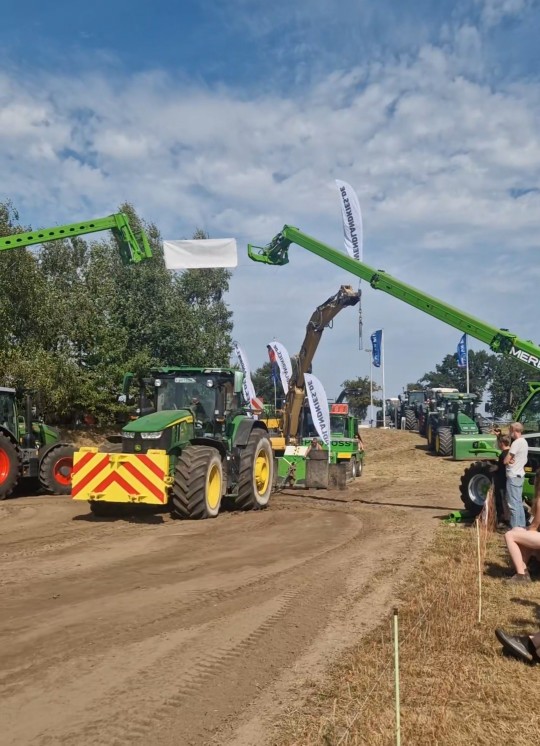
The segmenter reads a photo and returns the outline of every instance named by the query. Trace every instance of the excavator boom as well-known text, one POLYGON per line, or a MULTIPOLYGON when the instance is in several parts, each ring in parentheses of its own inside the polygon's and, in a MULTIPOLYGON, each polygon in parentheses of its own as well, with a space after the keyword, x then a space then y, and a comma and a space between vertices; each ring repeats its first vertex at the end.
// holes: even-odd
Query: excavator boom
POLYGON ((342 286, 336 294, 329 298, 314 311, 307 325, 305 337, 298 356, 296 369, 291 379, 283 413, 283 435, 286 441, 293 440, 298 436, 305 394, 305 374, 309 372, 324 329, 329 326, 340 311, 347 307, 356 305, 359 301, 359 294, 350 286, 342 286))

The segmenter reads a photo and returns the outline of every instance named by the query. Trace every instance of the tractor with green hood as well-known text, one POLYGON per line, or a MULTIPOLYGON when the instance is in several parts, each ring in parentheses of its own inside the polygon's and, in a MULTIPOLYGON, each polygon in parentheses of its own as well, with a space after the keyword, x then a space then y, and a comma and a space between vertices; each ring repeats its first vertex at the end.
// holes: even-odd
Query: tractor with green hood
MULTIPOLYGON (((145 505, 157 511, 168 510, 173 517, 183 519, 203 519, 217 516, 221 507, 243 511, 264 509, 268 504, 273 486, 273 453, 266 425, 247 412, 241 402, 243 373, 229 368, 202 368, 187 366, 169 366, 152 370, 149 376, 139 379, 139 416, 123 427, 116 452, 102 453, 95 448, 82 448, 73 455, 72 499, 88 502, 93 513, 99 515, 111 515, 126 507, 132 509, 145 505)), ((131 388, 134 376, 128 373, 124 380, 124 398, 127 404, 132 403, 131 388)))

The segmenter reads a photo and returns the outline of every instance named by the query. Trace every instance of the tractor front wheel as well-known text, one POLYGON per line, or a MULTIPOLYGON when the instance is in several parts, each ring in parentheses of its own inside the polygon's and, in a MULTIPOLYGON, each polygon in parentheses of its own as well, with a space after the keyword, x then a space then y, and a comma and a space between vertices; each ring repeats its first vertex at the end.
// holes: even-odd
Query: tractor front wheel
POLYGON ((436 437, 436 454, 444 457, 453 455, 453 434, 451 428, 446 427, 442 427, 438 429, 436 437))
POLYGON ((5 435, 0 432, 0 500, 7 498, 12 492, 16 486, 20 477, 22 461, 20 451, 16 445, 5 435))
POLYGON ((224 483, 221 456, 215 448, 206 446, 191 445, 184 448, 177 461, 171 495, 171 513, 173 517, 183 519, 203 519, 217 516, 219 511, 224 490, 224 483))
POLYGON ((481 512, 485 502, 489 490, 493 485, 493 462, 485 461, 477 461, 466 468, 460 482, 460 495, 466 509, 470 511, 474 517, 481 512))
POLYGON ((351 474, 353 479, 359 478, 362 474, 363 470, 363 458, 357 459, 354 455, 351 459, 351 474))
POLYGON ((41 487, 50 494, 63 495, 69 495, 71 492, 71 481, 73 465, 73 455, 75 450, 72 446, 59 444, 48 451, 40 462, 39 479, 41 487))
POLYGON ((418 421, 415 414, 414 410, 407 409, 405 412, 405 430, 412 431, 418 429, 418 421))
POLYGON ((238 492, 236 496, 232 498, 234 508, 244 511, 262 509, 266 507, 270 498, 273 482, 273 453, 270 441, 266 432, 257 428, 251 432, 246 446, 243 450, 240 457, 238 492))

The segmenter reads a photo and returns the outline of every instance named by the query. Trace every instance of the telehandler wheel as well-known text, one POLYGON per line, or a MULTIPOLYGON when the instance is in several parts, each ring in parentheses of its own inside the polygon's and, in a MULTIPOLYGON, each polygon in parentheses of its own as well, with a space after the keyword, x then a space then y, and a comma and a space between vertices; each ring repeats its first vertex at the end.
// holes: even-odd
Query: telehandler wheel
POLYGON ((0 500, 7 498, 12 492, 18 483, 20 476, 22 463, 22 459, 20 451, 16 445, 5 435, 0 432, 0 500))
POLYGON ((466 468, 461 478, 460 485, 460 495, 466 509, 470 511, 474 517, 481 512, 485 502, 489 490, 493 485, 493 479, 494 473, 492 470, 495 466, 494 462, 486 461, 476 461, 466 468))
POLYGON ((272 491, 274 462, 271 443, 266 432, 257 428, 251 432, 246 446, 241 453, 240 459, 238 493, 232 500, 235 509, 244 511, 251 510, 264 509, 267 505, 272 491))
POLYGON ((438 429, 436 437, 436 446, 435 450, 438 456, 451 456, 453 453, 453 434, 451 428, 442 427, 438 429))
POLYGON ((41 461, 39 473, 39 480, 43 489, 52 494, 63 495, 69 495, 71 492, 71 475, 72 477, 74 447, 63 444, 59 444, 47 452, 41 461))
POLYGON ((219 512, 224 489, 224 483, 221 456, 215 448, 206 446, 192 445, 185 447, 177 461, 171 495, 171 513, 173 517, 183 519, 203 519, 217 516, 219 512))

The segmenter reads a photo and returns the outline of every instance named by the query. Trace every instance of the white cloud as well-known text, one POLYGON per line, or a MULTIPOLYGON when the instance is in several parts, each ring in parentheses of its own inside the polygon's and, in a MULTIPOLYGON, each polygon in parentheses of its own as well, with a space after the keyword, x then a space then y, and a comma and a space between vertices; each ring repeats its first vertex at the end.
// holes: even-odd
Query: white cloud
MULTIPOLYGON (((537 278, 527 273, 540 235, 540 192, 540 167, 540 85, 530 80, 494 88, 483 82, 482 38, 475 27, 462 24, 437 45, 425 44, 417 53, 332 72, 294 98, 266 92, 249 98, 238 91, 181 84, 159 72, 123 78, 99 73, 75 76, 4 74, 0 79, 0 168, 5 176, 2 188, 20 210, 23 222, 44 225, 107 214, 124 200, 132 201, 147 219, 156 221, 167 237, 187 235, 198 225, 217 235, 235 235, 240 243, 269 241, 286 221, 340 248, 341 244, 340 210, 332 180, 339 176, 357 187, 365 216, 365 260, 498 325, 509 326, 526 337, 535 335, 535 323, 510 303, 517 289, 534 297, 537 278)), ((231 306, 235 312, 236 332, 255 366, 265 360, 265 340, 275 335, 295 353, 312 310, 341 285, 356 280, 293 247, 289 267, 274 270, 249 263, 244 253, 232 285, 231 306)), ((392 299, 364 288, 366 334, 381 325, 387 329, 388 393, 432 367, 453 346, 457 333, 392 299)), ((342 380, 369 371, 367 356, 356 352, 357 313, 347 310, 336 321, 335 330, 324 335, 315 370, 335 395, 342 380)), ((510 4, 489 2, 482 7, 486 19, 511 10, 510 4)))

